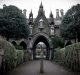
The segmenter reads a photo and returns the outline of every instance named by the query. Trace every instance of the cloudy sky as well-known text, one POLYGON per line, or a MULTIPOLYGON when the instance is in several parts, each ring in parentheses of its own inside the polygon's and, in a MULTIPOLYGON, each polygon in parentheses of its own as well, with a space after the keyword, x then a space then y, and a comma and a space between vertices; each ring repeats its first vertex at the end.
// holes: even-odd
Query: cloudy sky
POLYGON ((27 17, 29 17, 29 14, 32 8, 32 10, 34 15, 32 16, 36 17, 38 13, 39 8, 41 1, 42 1, 44 8, 46 17, 49 17, 50 11, 52 11, 54 15, 55 18, 56 14, 55 9, 64 9, 64 13, 65 12, 70 8, 71 8, 71 6, 75 5, 80 3, 80 0, 0 0, 0 8, 2 8, 4 3, 5 4, 8 6, 9 5, 14 5, 23 10, 23 9, 27 9, 27 17))

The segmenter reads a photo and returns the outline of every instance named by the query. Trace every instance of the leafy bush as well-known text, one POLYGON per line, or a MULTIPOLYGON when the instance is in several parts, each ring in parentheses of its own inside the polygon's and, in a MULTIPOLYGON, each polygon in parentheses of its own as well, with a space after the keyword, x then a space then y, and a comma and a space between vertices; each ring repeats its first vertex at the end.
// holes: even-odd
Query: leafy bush
POLYGON ((75 43, 77 44, 74 44, 67 46, 66 47, 61 49, 57 48, 55 49, 54 54, 54 60, 60 64, 61 64, 69 68, 74 71, 80 71, 80 43, 75 43))
POLYGON ((58 48, 63 48, 65 44, 64 39, 62 37, 58 36, 53 36, 55 37, 50 39, 52 39, 53 48, 51 56, 51 60, 55 59, 54 58, 53 55, 54 57, 54 52, 55 50, 53 49, 58 48))
POLYGON ((23 60, 24 54, 23 50, 16 50, 17 54, 17 65, 21 64, 22 62, 23 64, 23 60))
POLYGON ((15 64, 16 55, 16 51, 14 46, 10 43, 5 40, 1 39, 0 40, 0 48, 4 50, 4 55, 3 59, 2 68, 5 70, 9 70, 14 67, 15 67, 14 62, 15 64))
POLYGON ((31 56, 29 52, 24 50, 24 62, 26 62, 30 60, 31 60, 31 56))
POLYGON ((23 50, 23 47, 22 46, 16 45, 15 48, 19 50, 23 50))
POLYGON ((4 71, 8 71, 14 68, 18 65, 24 62, 25 61, 23 60, 28 61, 30 59, 30 55, 26 50, 26 54, 24 50, 19 50, 15 49, 15 47, 9 42, 5 40, 0 38, 0 49, 3 49, 4 51, 4 56, 3 57, 1 70, 4 72, 4 71), (26 59, 24 59, 24 58, 25 58, 26 59))

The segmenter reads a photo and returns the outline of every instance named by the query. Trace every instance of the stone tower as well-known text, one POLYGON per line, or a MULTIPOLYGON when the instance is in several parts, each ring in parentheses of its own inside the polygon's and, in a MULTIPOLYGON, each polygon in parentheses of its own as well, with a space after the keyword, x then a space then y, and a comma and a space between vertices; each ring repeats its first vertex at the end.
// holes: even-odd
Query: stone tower
POLYGON ((29 25, 30 31, 30 35, 32 35, 33 23, 33 16, 32 9, 29 15, 29 25))
POLYGON ((45 15, 45 12, 43 8, 42 1, 39 8, 38 14, 34 22, 33 29, 33 34, 39 33, 42 32, 47 33, 49 36, 49 32, 48 21, 45 15))
POLYGON ((52 13, 51 11, 49 18, 49 22, 50 34, 52 36, 54 36, 54 18, 52 13))
POLYGON ((56 9, 56 19, 59 19, 60 18, 59 13, 59 9, 56 9))

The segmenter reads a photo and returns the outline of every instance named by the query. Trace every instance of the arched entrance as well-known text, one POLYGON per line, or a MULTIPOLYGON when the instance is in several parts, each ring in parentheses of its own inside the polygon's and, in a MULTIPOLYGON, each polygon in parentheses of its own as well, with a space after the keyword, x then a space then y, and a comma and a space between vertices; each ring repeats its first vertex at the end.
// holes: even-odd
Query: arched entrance
POLYGON ((22 46, 25 51, 27 48, 27 46, 25 42, 23 40, 20 44, 21 48, 22 46))
POLYGON ((32 49, 33 53, 33 59, 36 59, 36 47, 39 42, 43 42, 46 46, 46 59, 49 59, 50 53, 50 46, 49 39, 47 39, 44 35, 40 35, 36 37, 34 41, 33 39, 32 49))
POLYGON ((47 53, 46 48, 47 50, 45 43, 41 42, 39 42, 36 46, 36 59, 41 59, 41 51, 43 54, 43 58, 46 59, 46 53, 47 55, 46 51, 47 53))
POLYGON ((14 41, 10 42, 15 46, 18 44, 14 41))

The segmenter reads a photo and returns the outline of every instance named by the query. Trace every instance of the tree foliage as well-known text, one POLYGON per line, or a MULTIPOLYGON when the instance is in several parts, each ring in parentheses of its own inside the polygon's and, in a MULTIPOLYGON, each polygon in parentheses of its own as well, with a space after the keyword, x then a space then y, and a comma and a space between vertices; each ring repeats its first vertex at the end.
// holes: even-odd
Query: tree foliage
POLYGON ((53 38, 52 39, 53 47, 55 48, 62 47, 60 48, 64 47, 64 39, 62 37, 56 36, 53 38))
POLYGON ((7 38, 7 39, 12 38, 18 38, 16 39, 21 38, 27 38, 29 34, 29 27, 28 26, 26 17, 25 17, 20 9, 15 6, 9 5, 11 6, 6 6, 2 8, 4 9, 0 9, 0 35, 1 35, 7 38))
POLYGON ((61 25, 61 35, 66 39, 76 39, 74 40, 78 39, 79 42, 80 34, 80 4, 78 4, 74 6, 68 10, 63 19, 61 25))

